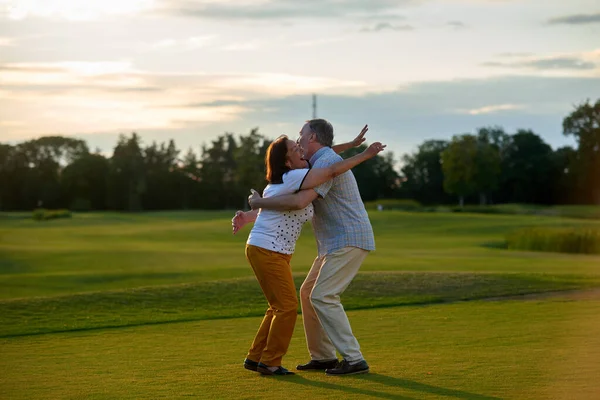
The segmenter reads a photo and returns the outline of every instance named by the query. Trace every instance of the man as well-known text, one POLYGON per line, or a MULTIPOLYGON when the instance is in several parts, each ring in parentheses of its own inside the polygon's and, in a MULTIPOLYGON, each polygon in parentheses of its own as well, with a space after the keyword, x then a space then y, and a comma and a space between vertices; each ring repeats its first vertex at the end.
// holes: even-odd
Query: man
MULTIPOLYGON (((317 240, 318 254, 300 290, 304 327, 311 360, 305 364, 296 366, 298 370, 325 370, 328 375, 346 375, 369 372, 369 367, 360 350, 359 344, 352 332, 350 324, 339 297, 352 281, 369 251, 375 250, 373 231, 353 174, 349 171, 313 189, 304 190, 294 194, 264 199, 256 192, 249 197, 249 203, 254 210, 260 208, 278 210, 302 209, 312 202, 314 206, 313 228, 317 240), (344 357, 340 363, 337 359, 336 350, 344 357)), ((302 127, 298 142, 311 166, 316 168, 329 166, 343 159, 331 149, 333 139, 333 127, 327 120, 313 118, 302 127)))

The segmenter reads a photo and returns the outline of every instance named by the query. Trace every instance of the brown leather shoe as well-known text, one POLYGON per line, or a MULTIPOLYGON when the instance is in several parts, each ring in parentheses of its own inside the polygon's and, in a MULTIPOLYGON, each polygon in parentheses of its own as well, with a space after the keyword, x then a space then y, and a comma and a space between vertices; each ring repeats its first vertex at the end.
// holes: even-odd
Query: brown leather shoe
POLYGON ((297 370, 323 370, 336 368, 338 364, 338 359, 333 359, 335 360, 324 361, 312 360, 306 364, 302 364, 297 366, 297 370))

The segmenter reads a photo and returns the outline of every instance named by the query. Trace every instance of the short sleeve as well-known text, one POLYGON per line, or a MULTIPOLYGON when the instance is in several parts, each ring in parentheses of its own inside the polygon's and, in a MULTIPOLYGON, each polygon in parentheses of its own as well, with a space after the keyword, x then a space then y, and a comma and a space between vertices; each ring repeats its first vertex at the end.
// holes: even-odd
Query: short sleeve
POLYGON ((293 193, 297 192, 300 188, 309 170, 310 169, 304 168, 302 169, 297 169, 291 170, 287 172, 283 175, 283 182, 285 189, 285 193, 293 193))
POLYGON ((332 179, 312 189, 322 198, 324 198, 332 187, 333 183, 333 179, 332 179))
MULTIPOLYGON (((329 158, 322 157, 315 162, 314 168, 324 168, 343 160, 342 157, 336 154, 335 157, 327 157, 329 158)), ((335 179, 331 179, 318 186, 313 189, 321 198, 325 198, 328 193, 332 187, 335 179)))

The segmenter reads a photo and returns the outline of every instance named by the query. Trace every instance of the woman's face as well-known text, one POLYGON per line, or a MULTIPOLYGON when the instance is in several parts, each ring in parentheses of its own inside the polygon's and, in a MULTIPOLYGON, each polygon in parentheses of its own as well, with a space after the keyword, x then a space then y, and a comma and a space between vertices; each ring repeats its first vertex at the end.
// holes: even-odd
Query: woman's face
POLYGON ((302 159, 302 150, 299 145, 297 145, 295 141, 287 139, 286 143, 287 147, 287 158, 286 165, 291 169, 295 169, 306 168, 306 161, 302 159))

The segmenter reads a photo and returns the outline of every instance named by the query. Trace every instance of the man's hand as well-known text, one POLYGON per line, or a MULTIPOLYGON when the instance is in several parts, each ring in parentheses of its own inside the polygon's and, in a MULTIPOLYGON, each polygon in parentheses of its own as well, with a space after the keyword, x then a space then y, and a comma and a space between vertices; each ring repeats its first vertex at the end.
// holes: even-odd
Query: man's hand
POLYGON ((364 153, 368 155, 370 159, 371 158, 374 157, 378 154, 385 149, 386 146, 379 142, 376 142, 371 144, 368 148, 364 150, 364 153))
POLYGON ((351 142, 354 147, 358 147, 359 146, 366 140, 364 137, 368 130, 368 125, 365 125, 356 138, 351 142))
POLYGON ((248 198, 248 202, 252 210, 253 208, 253 210, 261 207, 256 207, 256 203, 255 205, 256 200, 261 199, 261 198, 260 194, 253 189, 251 189, 251 194, 248 198))

